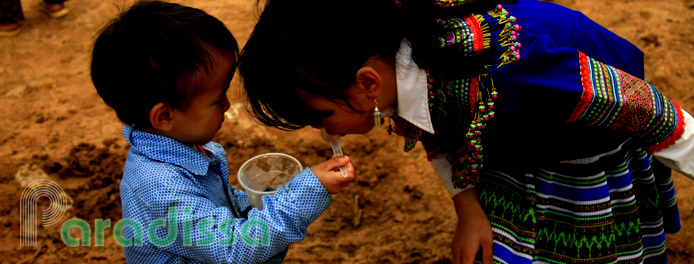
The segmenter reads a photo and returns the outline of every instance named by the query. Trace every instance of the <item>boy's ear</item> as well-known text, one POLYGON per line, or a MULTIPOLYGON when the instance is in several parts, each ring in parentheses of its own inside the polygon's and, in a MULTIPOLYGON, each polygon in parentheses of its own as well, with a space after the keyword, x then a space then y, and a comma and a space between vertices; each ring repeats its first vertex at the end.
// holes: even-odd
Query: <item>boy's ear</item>
POLYGON ((382 79, 380 75, 373 67, 366 66, 359 69, 356 74, 356 84, 358 89, 362 91, 367 93, 370 98, 375 98, 380 94, 382 86, 382 79))
POLYGON ((173 109, 167 104, 160 102, 151 108, 149 115, 149 120, 152 127, 158 130, 165 131, 170 131, 173 127, 173 121, 172 123, 173 115, 173 109))

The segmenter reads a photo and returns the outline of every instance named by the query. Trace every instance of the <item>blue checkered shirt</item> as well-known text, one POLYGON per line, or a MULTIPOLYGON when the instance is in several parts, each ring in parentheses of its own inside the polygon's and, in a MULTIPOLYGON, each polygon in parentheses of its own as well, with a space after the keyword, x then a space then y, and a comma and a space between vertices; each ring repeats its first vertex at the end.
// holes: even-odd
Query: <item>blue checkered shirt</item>
MULTIPOLYGON (((213 157, 208 156, 193 148, 170 138, 142 131, 126 125, 123 130, 126 141, 131 145, 125 165, 123 178, 120 186, 123 217, 121 229, 126 260, 130 263, 277 263, 282 261, 290 243, 301 241, 305 236, 308 225, 317 219, 332 201, 331 196, 309 168, 305 169, 285 185, 277 189, 275 194, 263 196, 264 210, 251 209, 244 212, 250 205, 245 193, 234 188, 228 181, 229 173, 224 150, 221 145, 211 142, 203 146, 213 157)), ((113 229, 118 242, 118 223, 113 229)))

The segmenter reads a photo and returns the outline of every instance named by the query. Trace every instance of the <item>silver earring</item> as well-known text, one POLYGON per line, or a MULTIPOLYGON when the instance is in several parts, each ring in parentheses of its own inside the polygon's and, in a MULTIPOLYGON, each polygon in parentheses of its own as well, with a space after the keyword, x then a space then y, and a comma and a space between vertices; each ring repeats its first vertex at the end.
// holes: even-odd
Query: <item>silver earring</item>
POLYGON ((374 120, 374 127, 380 129, 382 126, 382 114, 379 110, 377 101, 374 98, 375 108, 373 114, 372 113, 374 120))

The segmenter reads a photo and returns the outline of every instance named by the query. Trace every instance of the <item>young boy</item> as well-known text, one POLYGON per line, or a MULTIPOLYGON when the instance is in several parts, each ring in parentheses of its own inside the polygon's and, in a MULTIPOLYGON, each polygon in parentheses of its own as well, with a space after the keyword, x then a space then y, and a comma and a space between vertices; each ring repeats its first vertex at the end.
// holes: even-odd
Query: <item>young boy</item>
POLYGON ((226 93, 233 75, 238 51, 236 40, 222 22, 198 9, 157 1, 142 1, 135 4, 103 28, 95 42, 91 66, 92 79, 99 94, 108 105, 114 108, 120 120, 126 124, 123 130, 125 139, 131 146, 128 155, 120 188, 124 219, 134 220, 122 229, 125 258, 132 263, 178 263, 182 262, 235 263, 281 262, 289 244, 302 240, 306 234, 306 228, 325 210, 332 200, 330 195, 339 192, 343 186, 354 179, 354 169, 348 157, 337 157, 303 171, 264 200, 264 210, 250 209, 247 195, 228 184, 229 173, 224 151, 220 145, 210 141, 220 128, 229 105, 226 93), (345 178, 336 169, 340 166, 346 166, 350 175, 345 178))

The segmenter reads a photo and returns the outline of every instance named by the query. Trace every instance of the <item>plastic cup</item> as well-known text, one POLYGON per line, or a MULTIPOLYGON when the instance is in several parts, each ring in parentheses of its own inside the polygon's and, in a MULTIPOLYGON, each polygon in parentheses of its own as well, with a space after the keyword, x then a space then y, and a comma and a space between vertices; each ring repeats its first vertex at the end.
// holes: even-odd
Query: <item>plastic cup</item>
POLYGON ((245 190, 250 202, 251 206, 260 210, 263 210, 262 196, 268 194, 274 194, 276 189, 283 185, 303 170, 301 163, 295 158, 289 155, 282 153, 266 153, 252 157, 241 165, 237 175, 239 183, 245 190))

